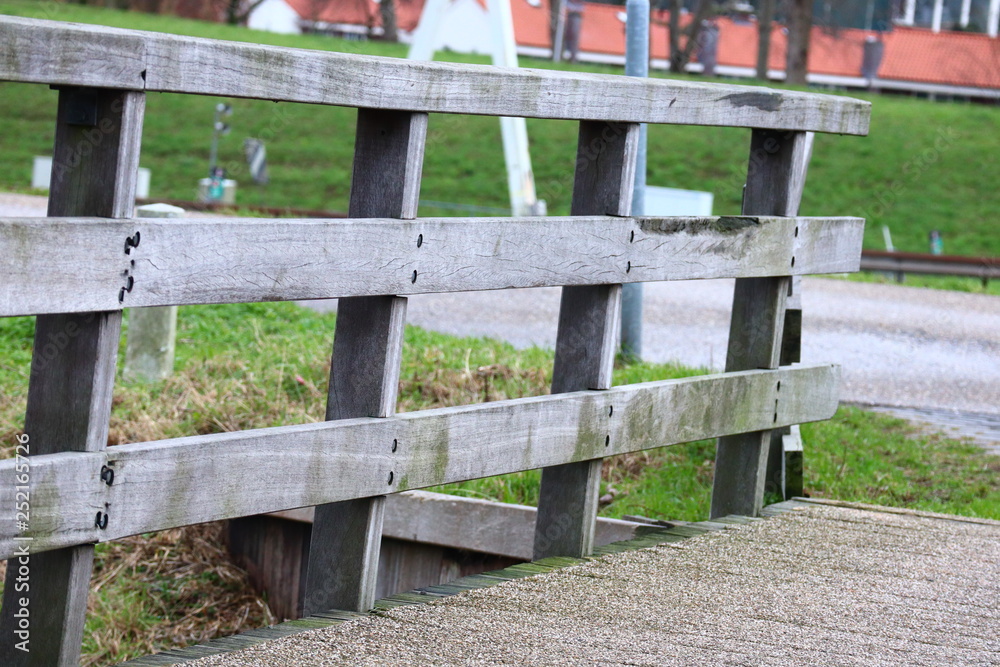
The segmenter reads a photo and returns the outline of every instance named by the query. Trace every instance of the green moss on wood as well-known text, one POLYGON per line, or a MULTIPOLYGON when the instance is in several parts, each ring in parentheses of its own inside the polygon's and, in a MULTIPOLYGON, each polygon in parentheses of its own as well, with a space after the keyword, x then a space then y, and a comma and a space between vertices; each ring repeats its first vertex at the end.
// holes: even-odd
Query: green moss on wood
POLYGON ((683 218, 643 219, 639 220, 640 229, 648 234, 665 235, 671 235, 685 232, 692 235, 711 233, 727 235, 738 234, 761 225, 760 218, 748 216, 723 216, 716 218, 683 218))

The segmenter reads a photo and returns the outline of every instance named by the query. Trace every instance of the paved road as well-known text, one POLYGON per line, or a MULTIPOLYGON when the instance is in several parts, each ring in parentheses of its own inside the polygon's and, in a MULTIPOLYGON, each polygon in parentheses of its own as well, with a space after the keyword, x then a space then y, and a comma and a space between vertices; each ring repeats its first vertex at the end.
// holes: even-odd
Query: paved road
MULTIPOLYGON (((939 409, 951 408, 1000 416, 1000 297, 896 286, 868 284, 831 279, 808 278, 803 281, 803 362, 836 361, 844 366, 843 400, 859 403, 939 409)), ((733 287, 731 279, 647 284, 645 290, 644 358, 658 362, 676 360, 691 365, 721 369, 724 365, 733 287)), ((518 346, 554 344, 559 300, 559 289, 540 289, 411 297, 408 320, 414 324, 458 335, 488 335, 506 339, 518 346)))
MULTIPOLYGON (((853 403, 909 408, 908 416, 941 425, 950 413, 951 426, 967 424, 969 435, 979 431, 1000 444, 1000 297, 898 286, 867 284, 831 279, 805 279, 803 293, 804 324, 803 362, 840 362, 844 371, 843 399, 853 403)), ((720 369, 724 364, 733 281, 727 280, 647 284, 643 355, 650 361, 678 360, 686 364, 720 369)), ((410 299, 408 321, 427 328, 458 335, 491 336, 507 340, 517 346, 554 346, 559 298, 558 288, 415 296, 410 299)), ((44 198, 0 194, 0 215, 44 215, 44 198)), ((318 308, 331 308, 336 302, 316 302, 318 308)))

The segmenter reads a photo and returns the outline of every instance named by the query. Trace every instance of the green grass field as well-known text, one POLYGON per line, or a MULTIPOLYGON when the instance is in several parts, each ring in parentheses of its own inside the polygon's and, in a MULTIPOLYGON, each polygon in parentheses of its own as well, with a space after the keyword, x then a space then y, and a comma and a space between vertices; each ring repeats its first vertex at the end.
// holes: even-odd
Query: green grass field
MULTIPOLYGON (((867 218, 866 247, 883 249, 881 225, 888 225, 898 250, 927 252, 929 231, 941 230, 946 254, 1000 256, 1000 192, 994 183, 1000 162, 1000 108, 876 95, 854 95, 873 101, 872 133, 866 138, 821 135, 818 139, 802 210, 804 215, 859 215, 867 218)), ((240 203, 344 211, 349 191, 355 114, 352 109, 233 100, 232 134, 221 141, 220 159, 241 182, 240 203), (249 135, 266 139, 272 183, 264 189, 251 184, 243 165, 242 140, 249 135)), ((431 119, 422 193, 424 200, 503 208, 507 205, 506 180, 498 124, 494 118, 436 115, 431 119)), ((649 184, 713 191, 718 214, 738 214, 748 148, 748 131, 738 129, 655 126, 649 132, 649 184)), ((207 170, 214 98, 155 94, 149 99, 141 164, 153 170, 152 196, 193 200, 196 182, 207 170)), ((405 46, 310 36, 284 36, 189 20, 47 2, 0 0, 0 13, 5 13, 270 44, 404 57, 405 46)), ((6 121, 0 165, 0 189, 25 191, 30 182, 31 156, 50 152, 56 94, 44 86, 0 84, 0 114, 6 121)), ((568 214, 576 132, 573 122, 528 120, 537 190, 554 214, 568 214)), ((468 62, 486 62, 481 58, 442 53, 439 58, 468 62)), ((578 65, 582 71, 621 73, 614 67, 578 65)), ((424 205, 420 215, 442 215, 450 212, 424 205)), ((547 61, 522 59, 523 66, 554 67, 547 61)))

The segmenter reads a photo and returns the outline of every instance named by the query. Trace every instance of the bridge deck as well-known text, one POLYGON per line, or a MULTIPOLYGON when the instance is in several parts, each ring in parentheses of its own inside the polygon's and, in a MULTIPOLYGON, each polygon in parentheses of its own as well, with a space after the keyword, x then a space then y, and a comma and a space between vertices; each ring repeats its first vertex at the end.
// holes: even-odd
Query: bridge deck
POLYGON ((737 518, 708 522, 659 531, 639 540, 605 549, 605 555, 585 560, 556 559, 462 580, 456 586, 437 587, 384 600, 372 616, 332 613, 196 648, 146 658, 136 664, 166 664, 223 649, 242 648, 189 663, 204 666, 376 664, 635 664, 894 664, 923 665, 1000 663, 1000 522, 877 507, 797 500, 769 507, 765 521, 737 518), (330 626, 303 633, 302 628, 330 626))

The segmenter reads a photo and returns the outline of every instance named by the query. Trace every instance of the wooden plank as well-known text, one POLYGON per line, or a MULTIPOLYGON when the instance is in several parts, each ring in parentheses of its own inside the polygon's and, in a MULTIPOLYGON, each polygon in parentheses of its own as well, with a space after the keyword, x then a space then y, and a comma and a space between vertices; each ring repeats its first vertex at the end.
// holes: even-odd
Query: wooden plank
MULTIPOLYGON (((727 372, 758 368, 777 368, 780 360, 786 306, 791 278, 779 277, 737 279, 735 288, 726 367, 727 372)), ((803 156, 812 146, 806 133, 755 130, 752 136, 748 176, 743 208, 745 214, 776 215, 794 214, 801 193, 803 156)), ((733 514, 755 516, 761 511, 766 483, 767 464, 771 443, 771 429, 720 438, 717 447, 711 511, 711 517, 733 514)), ((776 412, 788 392, 775 396, 776 412)), ((790 261, 789 272, 797 261, 794 255, 790 261)))
MULTIPOLYGON (((772 493, 786 499, 794 495, 801 495, 803 454, 797 426, 772 430, 766 469, 765 493, 772 493), (794 428, 798 450, 790 456, 786 454, 784 444, 791 435, 794 428), (793 474, 785 474, 789 466, 793 474)), ((801 362, 802 333, 802 278, 798 274, 791 277, 786 305, 779 364, 784 365, 801 362)), ((784 215, 791 217, 798 216, 813 149, 815 135, 807 132, 796 154, 796 163, 790 185, 790 190, 784 215)))
POLYGON ((784 500, 803 495, 804 483, 803 473, 804 463, 804 455, 800 429, 798 425, 793 425, 780 430, 783 432, 781 444, 780 460, 781 488, 784 500), (784 431, 789 431, 785 435, 784 431))
MULTIPOLYGON (((621 310, 621 283, 613 284, 562 287, 552 386, 552 393, 610 388, 621 310)), ((534 560, 557 556, 582 557, 592 553, 603 460, 595 459, 543 469, 535 531, 534 560)), ((571 212, 575 215, 602 214, 625 217, 630 213, 640 130, 637 124, 582 122, 580 126, 571 212)), ((626 259, 626 273, 630 273, 631 263, 626 259)))
MULTIPOLYGON (((406 298, 395 296, 374 296, 343 299, 339 301, 327 407, 327 421, 358 417, 389 417, 395 413, 405 324, 406 298)), ((304 601, 305 615, 333 608, 367 612, 375 603, 385 497, 380 495, 317 506, 311 536, 304 601)), ((416 216, 427 126, 427 114, 363 109, 358 114, 353 175, 349 213, 355 217, 381 217, 412 218, 416 216)), ((396 453, 399 444, 381 443, 381 447, 396 453)), ((381 231, 375 231, 372 240, 381 240, 381 231)), ((389 471, 388 484, 395 472, 389 471)), ((356 246, 353 252, 365 252, 356 246)))
MULTIPOLYGON (((383 526, 383 537, 493 554, 526 560, 532 560, 534 532, 537 511, 536 507, 420 491, 410 491, 387 496, 383 526)), ((597 546, 634 538, 638 523, 598 516, 594 541, 597 546)), ((313 508, 303 508, 268 515, 296 522, 313 523, 313 508)))
POLYGON ((867 134, 871 103, 845 97, 678 80, 627 78, 620 76, 428 62, 294 49, 3 16, 0 20, 0 80, 72 85, 97 85, 135 90, 187 93, 412 111, 550 118, 805 130, 846 134, 867 134))
MULTIPOLYGON (((532 559, 537 508, 419 491, 391 495, 387 501, 383 535, 453 548, 464 549, 528 560, 532 559)), ((599 545, 634 538, 636 523, 601 517, 597 521, 594 542, 599 545)))
MULTIPOLYGON (((33 482, 31 535, 35 552, 74 544, 95 542, 172 527, 296 508, 582 461, 685 442, 829 418, 836 411, 839 371, 835 366, 801 366, 773 371, 750 371, 616 387, 609 390, 580 392, 400 414, 390 418, 362 418, 115 446, 100 452, 77 452, 35 457, 32 463, 33 482), (93 527, 94 512, 108 502, 118 510, 105 531, 93 527), (90 480, 99 478, 102 466, 115 467, 115 485, 96 489, 90 480), (776 422, 774 418, 777 381, 783 385, 776 422)), ((14 504, 14 460, 0 461, 0 503, 14 504)), ((13 554, 14 517, 0 515, 0 559, 13 554)))
POLYGON ((864 221, 856 218, 619 218, 604 216, 521 219, 321 220, 188 220, 0 219, 0 316, 129 307, 283 300, 569 285, 612 284, 627 282, 850 272, 858 269, 864 221), (141 243, 126 256, 121 248, 138 233, 141 243), (123 293, 125 270, 132 279, 132 291, 123 293))
MULTIPOLYGON (((106 447, 122 314, 118 311, 47 315, 37 318, 24 431, 32 459, 61 452, 86 452, 101 456, 106 447)), ((122 217, 132 213, 145 99, 142 93, 89 89, 60 91, 48 214, 122 217)), ((22 544, 32 555, 21 556, 8 567, 0 620, 0 663, 7 665, 77 665, 79 660, 94 551, 89 543, 36 554, 30 541, 22 544), (17 616, 26 610, 30 615, 30 635, 13 640, 20 626, 17 616), (20 650, 16 643, 25 640, 27 650, 20 650)), ((84 521, 90 531, 102 531, 95 527, 95 516, 107 526, 117 521, 117 507, 109 504, 109 488, 98 469, 78 481, 93 493, 84 521)), ((37 492, 36 477, 29 471, 31 501, 37 492)), ((9 478, 10 490, 15 489, 15 479, 9 478)))

